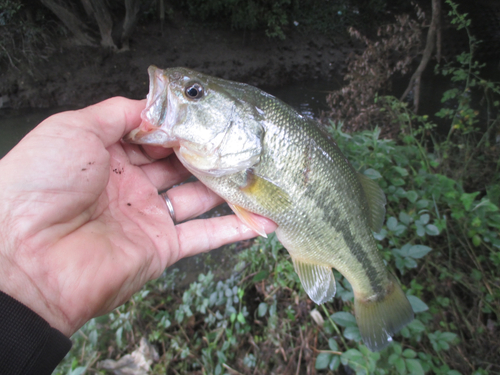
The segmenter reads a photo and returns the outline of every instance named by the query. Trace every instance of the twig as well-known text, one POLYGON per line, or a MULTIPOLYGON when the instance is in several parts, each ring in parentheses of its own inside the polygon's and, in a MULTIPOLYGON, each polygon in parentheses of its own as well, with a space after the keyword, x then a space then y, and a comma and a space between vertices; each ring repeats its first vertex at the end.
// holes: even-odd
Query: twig
POLYGON ((301 341, 300 349, 299 354, 298 363, 297 361, 297 366, 296 375, 299 375, 300 369, 300 364, 301 364, 304 341, 302 331, 303 330, 299 329, 301 341))
POLYGON ((432 17, 427 36, 426 44, 421 61, 417 69, 411 78, 407 88, 402 96, 400 100, 403 101, 407 96, 414 86, 415 91, 414 96, 414 112, 417 113, 419 104, 420 88, 421 77, 430 59, 436 43, 436 36, 440 23, 440 19, 441 7, 440 0, 432 0, 432 17))
POLYGON ((230 373, 238 375, 245 375, 241 373, 236 370, 233 369, 226 364, 224 363, 223 362, 222 366, 227 369, 230 373))
POLYGON ((329 350, 321 350, 314 348, 312 348, 315 352, 320 353, 326 353, 338 355, 342 355, 343 353, 341 352, 329 350))
POLYGON ((343 336, 335 322, 332 320, 325 307, 323 303, 321 306, 322 306, 323 310, 328 317, 328 318, 336 332, 337 332, 343 344, 346 349, 348 348, 348 346, 343 336))

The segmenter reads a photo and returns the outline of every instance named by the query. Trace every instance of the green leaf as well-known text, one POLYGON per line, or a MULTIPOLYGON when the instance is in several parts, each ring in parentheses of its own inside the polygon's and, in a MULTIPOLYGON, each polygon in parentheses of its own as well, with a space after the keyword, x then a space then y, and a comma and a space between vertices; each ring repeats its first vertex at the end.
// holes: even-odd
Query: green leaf
POLYGON ((405 212, 403 211, 401 211, 399 215, 399 220, 404 224, 408 226, 413 220, 412 217, 405 212))
POLYGON ((426 232, 424 227, 423 226, 420 222, 416 222, 417 234, 419 237, 423 237, 424 236, 426 232))
POLYGON ((425 373, 422 367, 419 359, 407 359, 405 360, 407 369, 409 371, 410 375, 424 375, 425 373))
POLYGON ((382 176, 379 172, 375 170, 370 168, 370 169, 365 170, 363 174, 371 179, 378 179, 382 177, 382 176))
POLYGON ((429 203, 429 201, 425 199, 420 199, 422 200, 419 200, 416 204, 417 209, 423 209, 428 207, 429 203))
POLYGON ((421 215, 419 220, 421 224, 425 225, 426 224, 428 223, 430 219, 430 215, 428 214, 425 214, 421 215))
POLYGON ((402 353, 402 347, 400 343, 396 342, 392 345, 392 348, 395 354, 399 357, 402 353))
POLYGON ((474 193, 467 194, 469 193, 464 193, 460 196, 460 200, 463 204, 464 208, 468 211, 469 211, 473 202, 474 202, 475 198, 480 192, 474 192, 474 193))
POLYGON ((320 370, 326 369, 328 367, 333 356, 331 353, 321 353, 317 356, 315 364, 315 369, 320 370))
POLYGON ((418 319, 414 319, 413 321, 409 323, 407 327, 413 331, 417 333, 419 333, 424 332, 426 328, 425 327, 422 322, 418 319))
POLYGON ((357 327, 355 316, 348 312, 338 312, 331 315, 331 317, 334 321, 336 323, 341 326, 346 327, 357 327))
POLYGON ((345 329, 343 335, 346 339, 351 340, 358 342, 361 341, 361 337, 360 335, 359 328, 357 327, 350 326, 345 329))
POLYGON ((482 241, 481 242, 481 237, 477 234, 473 236, 472 241, 472 242, 475 247, 479 247, 480 246, 482 241))
POLYGON ((388 363, 392 365, 396 364, 395 363, 400 357, 397 353, 392 353, 389 357, 388 359, 388 363))
POLYGON ((417 354, 414 350, 410 349, 405 349, 402 354, 403 354, 404 357, 409 358, 416 358, 417 354))
POLYGON ((450 332, 444 332, 440 335, 439 340, 443 340, 448 342, 450 343, 457 338, 457 334, 450 332))
POLYGON ((329 369, 333 371, 336 371, 338 368, 340 364, 340 356, 336 355, 334 355, 329 365, 329 369))
POLYGON ((266 270, 262 270, 264 271, 261 271, 254 276, 252 280, 255 284, 256 283, 263 280, 268 278, 269 274, 270 273, 266 270))
POLYGON ((395 360, 394 365, 398 373, 402 375, 406 374, 406 367, 405 362, 403 358, 400 357, 395 360))
POLYGON ((398 221, 395 217, 391 216, 387 221, 387 228, 392 231, 396 230, 396 229, 398 222, 398 221))
POLYGON ((329 346, 330 350, 334 351, 338 351, 338 345, 335 339, 334 338, 330 338, 328 341, 329 346))
POLYGON ((408 254, 409 256, 415 259, 419 259, 426 255, 427 254, 432 250, 430 247, 423 245, 415 245, 411 247, 408 254))
POLYGON ((401 178, 397 177, 389 179, 394 186, 401 186, 405 185, 405 181, 401 178))
POLYGON ((417 267, 417 263, 416 262, 413 258, 409 257, 405 257, 407 258, 404 258, 404 266, 409 269, 415 268, 417 267))
POLYGON ((350 349, 341 354, 341 362, 345 365, 349 364, 350 361, 357 362, 363 361, 363 354, 356 349, 350 349))
POLYGON ((423 312, 428 310, 428 306, 422 301, 417 297, 412 295, 407 296, 407 297, 411 305, 414 312, 417 313, 423 312))
POLYGON ((392 167, 403 177, 408 176, 408 171, 404 168, 403 168, 397 166, 392 167))
MULTIPOLYGON (((418 194, 415 191, 411 190, 407 192, 407 196, 406 197, 411 203, 415 203, 418 198, 418 194)), ((418 204, 417 202, 417 206, 418 208, 418 204)), ((420 200, 419 202, 421 202, 420 200)))
POLYGON ((259 304, 258 309, 258 316, 261 317, 265 316, 267 312, 268 308, 268 307, 267 303, 263 302, 259 304))
POLYGON ((72 370, 69 374, 72 375, 80 375, 84 374, 87 369, 87 367, 85 366, 81 366, 72 370))
POLYGON ((384 228, 383 228, 377 233, 373 233, 374 238, 379 241, 381 241, 385 238, 387 234, 387 230, 384 228))
POLYGON ((438 228, 433 224, 428 224, 427 226, 426 224, 425 230, 428 235, 435 236, 439 235, 440 232, 438 228))

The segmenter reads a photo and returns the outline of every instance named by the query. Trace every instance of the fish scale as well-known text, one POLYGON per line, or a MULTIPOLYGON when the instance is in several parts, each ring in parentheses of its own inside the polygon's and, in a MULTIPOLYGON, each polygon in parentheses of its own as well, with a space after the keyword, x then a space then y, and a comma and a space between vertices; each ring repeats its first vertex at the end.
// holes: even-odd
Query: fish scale
POLYGON ((209 76, 183 68, 161 70, 150 66, 150 91, 141 126, 126 137, 129 142, 159 145, 173 148, 181 162, 205 185, 226 200, 243 222, 258 232, 265 235, 252 215, 258 214, 274 221, 278 226, 276 233, 279 240, 289 252, 305 291, 314 302, 321 304, 332 299, 336 289, 332 268, 338 270, 353 287, 356 319, 364 342, 371 350, 380 350, 390 343, 392 335, 413 319, 413 311, 397 280, 388 272, 378 251, 372 232, 380 230, 385 214, 385 197, 379 186, 373 181, 355 171, 333 141, 323 134, 315 121, 303 117, 289 106, 272 96, 254 87, 209 76))

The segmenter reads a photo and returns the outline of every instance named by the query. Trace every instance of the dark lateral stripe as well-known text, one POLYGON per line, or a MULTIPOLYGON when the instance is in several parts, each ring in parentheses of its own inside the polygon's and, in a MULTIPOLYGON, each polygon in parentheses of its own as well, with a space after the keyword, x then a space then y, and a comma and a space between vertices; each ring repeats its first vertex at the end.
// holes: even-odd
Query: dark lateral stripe
MULTIPOLYGON (((363 250, 363 244, 357 241, 351 232, 350 228, 348 224, 344 222, 342 225, 346 225, 347 228, 341 232, 345 242, 348 246, 351 252, 355 257, 360 264, 367 275, 371 287, 375 294, 379 295, 383 295, 385 291, 383 284, 383 280, 382 275, 379 274, 374 266, 373 266, 369 256, 366 251, 363 250)), ((378 251, 376 248, 374 251, 378 251)))

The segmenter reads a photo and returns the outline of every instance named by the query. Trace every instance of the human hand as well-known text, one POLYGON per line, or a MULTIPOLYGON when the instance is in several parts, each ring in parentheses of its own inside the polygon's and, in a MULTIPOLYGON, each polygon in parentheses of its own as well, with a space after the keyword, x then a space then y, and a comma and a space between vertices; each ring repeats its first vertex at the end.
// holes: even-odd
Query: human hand
MULTIPOLYGON (((0 161, 0 289, 32 309, 57 329, 69 337, 91 318, 107 313, 124 302, 148 281, 161 275, 165 268, 182 258, 213 249, 228 243, 257 236, 255 232, 245 226, 234 215, 200 220, 193 220, 174 225, 159 191, 174 186, 190 176, 169 148, 145 147, 145 153, 158 161, 151 161, 137 145, 123 144, 119 139, 140 124, 140 113, 146 102, 114 98, 81 110, 57 114, 44 121, 24 138, 15 148, 0 161)), ((173 188, 168 193, 179 222, 195 217, 220 204, 223 200, 196 181, 173 188)), ((275 229, 275 224, 259 216, 268 233, 275 229)))

